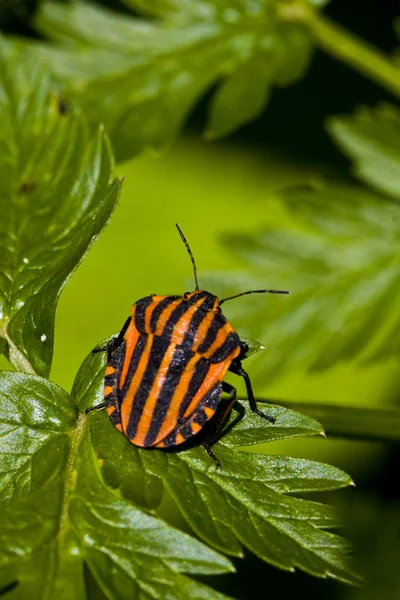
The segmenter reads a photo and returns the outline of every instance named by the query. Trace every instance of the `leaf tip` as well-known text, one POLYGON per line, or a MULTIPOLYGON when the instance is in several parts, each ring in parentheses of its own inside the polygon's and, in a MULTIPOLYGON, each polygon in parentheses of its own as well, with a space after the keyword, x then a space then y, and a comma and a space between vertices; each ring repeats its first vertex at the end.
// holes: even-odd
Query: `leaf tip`
POLYGON ((325 431, 322 429, 319 433, 319 435, 325 438, 327 438, 325 431))

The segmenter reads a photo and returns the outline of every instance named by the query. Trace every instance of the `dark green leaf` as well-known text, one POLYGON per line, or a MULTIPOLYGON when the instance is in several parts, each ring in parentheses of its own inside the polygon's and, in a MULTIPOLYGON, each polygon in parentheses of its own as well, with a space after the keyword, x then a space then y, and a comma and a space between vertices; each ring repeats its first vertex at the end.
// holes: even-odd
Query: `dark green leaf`
POLYGON ((82 414, 77 421, 70 397, 58 387, 38 377, 16 373, 2 373, 1 378, 0 422, 4 445, 1 452, 7 451, 10 468, 13 455, 17 464, 13 474, 13 486, 5 477, 1 478, 2 487, 0 529, 0 575, 7 573, 7 582, 18 581, 18 585, 9 592, 9 598, 18 599, 29 597, 46 600, 87 600, 83 572, 84 562, 108 598, 121 599, 130 591, 139 599, 168 598, 180 600, 190 598, 223 600, 224 596, 186 577, 183 573, 216 574, 233 570, 229 560, 189 536, 175 529, 161 520, 146 514, 108 489, 99 476, 99 465, 93 450, 88 425, 91 420, 82 414), (125 595, 119 595, 121 583, 125 585, 125 595))
POLYGON ((340 147, 354 162, 354 172, 357 177, 378 190, 386 193, 400 201, 400 110, 393 105, 383 104, 374 109, 363 107, 353 116, 333 117, 328 122, 328 129, 340 147))
POLYGON ((16 500, 25 496, 32 490, 40 486, 63 466, 68 444, 68 433, 74 426, 76 418, 75 409, 69 397, 62 389, 46 380, 29 375, 2 371, 0 375, 0 393, 1 403, 0 426, 0 500, 16 500))
POLYGON ((53 46, 36 44, 31 48, 49 67, 60 83, 67 98, 81 105, 94 123, 105 122, 120 160, 148 146, 159 148, 177 135, 187 114, 202 95, 222 78, 226 80, 213 99, 208 134, 212 137, 224 135, 260 114, 268 98, 268 87, 287 85, 302 77, 309 64, 313 41, 303 24, 281 22, 279 14, 280 0, 256 2, 231 2, 227 0, 196 0, 147 3, 142 0, 129 0, 129 5, 137 11, 149 15, 151 19, 122 16, 100 7, 81 2, 67 5, 49 2, 45 3, 37 21, 39 30, 57 43, 53 46))
POLYGON ((112 179, 113 161, 109 145, 102 130, 91 136, 81 118, 60 109, 60 101, 52 91, 48 78, 38 67, 37 61, 21 54, 10 44, 0 40, 0 117, 2 125, 0 133, 0 206, 2 210, 0 229, 0 335, 8 344, 7 353, 11 361, 19 370, 48 375, 52 360, 55 309, 61 289, 108 220, 118 194, 120 182, 112 179))
POLYGON ((233 428, 231 432, 223 438, 223 443, 229 447, 246 446, 295 437, 304 436, 323 435, 324 430, 321 424, 313 419, 301 413, 278 406, 267 404, 263 407, 263 412, 267 415, 277 419, 273 425, 250 411, 248 403, 236 403, 243 418, 237 423, 237 413, 233 410, 227 429, 233 428))
MULTIPOLYGON (((197 535, 211 546, 228 554, 241 556, 243 545, 271 564, 290 570, 298 567, 317 576, 329 575, 345 581, 356 581, 346 555, 347 545, 342 539, 321 529, 337 526, 338 522, 333 510, 326 505, 285 495, 299 492, 335 489, 351 484, 350 476, 329 465, 284 457, 256 455, 231 449, 229 439, 236 443, 264 442, 293 435, 321 433, 321 426, 314 420, 294 412, 268 406, 267 412, 277 415, 276 426, 264 424, 261 418, 246 416, 238 427, 227 433, 214 449, 223 467, 218 470, 202 448, 180 449, 176 452, 136 448, 115 429, 105 412, 90 415, 93 445, 106 483, 137 504, 156 508, 160 483, 175 500, 185 518, 197 535), (143 473, 136 479, 141 468, 143 473)), ((89 357, 82 367, 79 379, 93 367, 92 377, 98 382, 98 370, 104 371, 104 366, 89 357)), ((94 404, 98 401, 98 391, 93 384, 81 401, 82 408, 94 404)))

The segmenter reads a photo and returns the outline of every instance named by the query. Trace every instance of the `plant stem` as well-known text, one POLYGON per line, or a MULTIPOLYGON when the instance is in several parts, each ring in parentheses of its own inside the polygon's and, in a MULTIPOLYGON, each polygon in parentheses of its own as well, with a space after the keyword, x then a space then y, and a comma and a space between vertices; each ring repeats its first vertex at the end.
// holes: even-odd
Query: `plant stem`
POLYGON ((330 55, 342 61, 372 80, 385 88, 396 96, 400 98, 400 69, 395 66, 389 56, 349 31, 320 14, 302 0, 293 0, 295 1, 280 4, 278 10, 279 17, 282 21, 291 22, 301 22, 307 27, 312 35, 317 46, 330 55))
POLYGON ((328 436, 369 441, 400 441, 400 410, 396 408, 390 409, 379 409, 355 407, 299 401, 289 401, 277 399, 267 399, 256 398, 260 402, 267 402, 302 412, 318 420, 323 425, 328 436))

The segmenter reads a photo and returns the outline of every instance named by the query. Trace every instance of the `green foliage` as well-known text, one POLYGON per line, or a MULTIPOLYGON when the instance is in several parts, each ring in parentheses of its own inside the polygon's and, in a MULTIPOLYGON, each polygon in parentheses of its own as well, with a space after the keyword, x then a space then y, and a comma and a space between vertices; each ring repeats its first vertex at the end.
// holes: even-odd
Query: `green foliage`
POLYGON ((1 350, 6 351, 16 368, 48 376, 52 359, 55 309, 61 289, 109 218, 118 194, 120 182, 112 178, 113 161, 109 145, 102 128, 96 134, 90 134, 84 121, 78 115, 61 113, 57 96, 52 92, 49 77, 40 70, 34 60, 22 60, 13 45, 3 42, 0 46, 0 117, 2 125, 0 133, 0 204, 2 215, 0 226, 0 334, 3 341, 1 350))
POLYGON ((400 110, 393 105, 383 104, 374 109, 364 107, 358 110, 354 117, 331 118, 328 125, 330 131, 341 148, 354 162, 354 172, 357 177, 379 191, 388 194, 396 200, 400 200, 400 110))
POLYGON ((45 3, 37 20, 39 30, 54 41, 55 45, 36 45, 35 49, 60 83, 66 98, 80 104, 93 123, 104 122, 119 159, 124 159, 146 147, 160 148, 177 135, 188 113, 203 94, 212 86, 222 81, 211 102, 207 135, 214 138, 227 134, 260 114, 268 100, 270 87, 287 85, 302 77, 309 64, 312 47, 311 37, 301 23, 280 22, 279 14, 280 0, 258 2, 222 0, 159 1, 150 3, 139 0, 129 0, 129 6, 158 20, 121 16, 94 5, 78 2, 67 5, 51 2, 45 3))
POLYGON ((346 581, 357 581, 346 556, 347 544, 339 537, 324 530, 337 526, 337 519, 331 508, 317 502, 293 497, 293 493, 338 489, 351 483, 351 479, 339 469, 311 461, 245 453, 228 448, 248 440, 267 441, 299 434, 299 425, 307 434, 318 434, 322 430, 318 423, 293 411, 271 408, 279 421, 276 437, 273 426, 265 425, 263 436, 260 426, 247 417, 244 437, 228 435, 215 448, 223 466, 219 471, 200 447, 177 453, 136 449, 113 427, 105 412, 86 417, 75 412, 76 403, 81 410, 97 402, 101 395, 105 358, 91 354, 78 372, 71 398, 55 384, 31 375, 3 372, 0 379, 2 444, 0 450, 6 458, 4 465, 14 465, 11 475, 1 474, 2 513, 0 573, 5 570, 20 582, 9 598, 22 598, 28 595, 50 598, 86 597, 82 575, 83 560, 108 598, 157 598, 223 598, 220 594, 189 579, 182 573, 215 574, 232 570, 230 562, 213 550, 148 513, 159 506, 164 488, 173 497, 191 528, 207 545, 227 554, 241 556, 243 544, 268 562, 288 570, 298 567, 317 576, 330 576, 346 581))
MULTIPOLYGON (((239 257, 247 262, 246 272, 220 273, 203 278, 204 285, 223 297, 238 291, 267 287, 286 287, 293 292, 289 297, 253 298, 247 302, 241 299, 229 307, 231 321, 240 323, 242 334, 260 339, 266 346, 271 339, 275 347, 256 359, 263 379, 276 377, 286 370, 304 367, 313 370, 328 369, 340 361, 357 359, 363 363, 398 357, 400 352, 399 322, 400 288, 400 273, 398 268, 400 208, 398 204, 363 187, 319 182, 313 186, 288 190, 279 196, 288 212, 291 226, 284 230, 268 227, 259 234, 231 234, 223 236, 224 243, 239 257)), ((331 119, 330 126, 337 140, 356 161, 357 175, 396 198, 400 163, 400 146, 396 134, 396 124, 400 122, 397 108, 385 107, 374 112, 366 111, 353 117, 331 119)))
MULTIPOLYGON (((305 74, 315 42, 328 49, 344 37, 329 24, 317 20, 326 0, 154 0, 124 0, 138 16, 121 15, 88 3, 44 3, 35 25, 54 43, 0 40, 0 206, 0 347, 17 371, 0 373, 0 586, 8 586, 8 598, 89 599, 85 571, 108 599, 222 599, 226 597, 191 577, 233 572, 231 560, 249 550, 266 562, 291 572, 297 568, 318 577, 330 577, 352 584, 360 582, 348 557, 349 543, 331 530, 341 524, 332 507, 304 496, 312 492, 330 492, 353 484, 350 476, 335 467, 314 461, 257 453, 257 444, 324 433, 320 422, 289 408, 266 403, 263 410, 277 420, 274 426, 249 411, 248 403, 238 402, 214 449, 222 465, 219 470, 199 445, 173 451, 138 449, 113 427, 105 412, 85 416, 85 409, 102 402, 105 355, 90 355, 78 371, 71 394, 38 375, 48 376, 52 358, 55 310, 62 287, 109 220, 121 186, 114 176, 113 154, 100 122, 106 125, 119 158, 126 158, 146 147, 159 148, 177 135, 188 112, 205 92, 215 86, 205 135, 210 139, 226 135, 262 113, 273 87, 291 84, 305 74), (165 499, 173 501, 191 533, 183 533, 160 517, 165 499)), ((328 127, 337 143, 355 163, 355 175, 374 190, 355 185, 320 184, 281 193, 289 226, 285 231, 270 227, 257 235, 225 235, 225 243, 246 263, 246 271, 209 278, 210 288, 227 297, 236 283, 239 290, 283 286, 295 293, 289 297, 268 297, 252 298, 252 311, 244 298, 227 310, 242 322, 244 334, 274 342, 274 351, 262 355, 263 382, 290 368, 326 369, 344 360, 372 361, 399 356, 399 236, 400 114, 396 107, 384 106, 329 120, 328 127)), ((399 439, 399 411, 373 412, 352 409, 339 415, 322 405, 309 410, 324 417, 335 434, 384 439, 399 439)), ((347 40, 336 51, 380 82, 396 92, 398 72, 390 65, 382 69, 385 58, 347 40)), ((245 337, 249 357, 265 347, 245 337)))

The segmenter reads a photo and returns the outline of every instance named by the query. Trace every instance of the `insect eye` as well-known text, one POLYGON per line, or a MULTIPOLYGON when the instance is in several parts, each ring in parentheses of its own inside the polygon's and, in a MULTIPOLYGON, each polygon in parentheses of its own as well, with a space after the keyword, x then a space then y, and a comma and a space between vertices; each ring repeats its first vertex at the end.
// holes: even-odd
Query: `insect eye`
POLYGON ((190 297, 191 292, 185 292, 183 296, 185 299, 188 299, 189 295, 190 297))

